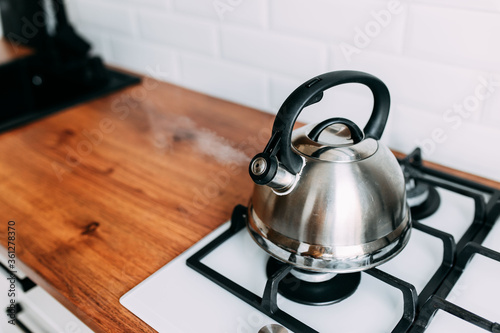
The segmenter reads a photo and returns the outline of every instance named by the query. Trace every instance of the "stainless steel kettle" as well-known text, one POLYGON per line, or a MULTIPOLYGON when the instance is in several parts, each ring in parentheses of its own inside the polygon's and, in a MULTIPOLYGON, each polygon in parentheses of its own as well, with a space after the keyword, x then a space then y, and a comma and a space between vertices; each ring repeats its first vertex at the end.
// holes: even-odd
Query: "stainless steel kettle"
POLYGON ((282 261, 303 269, 314 271, 344 273, 365 270, 387 261, 401 251, 408 242, 411 228, 411 215, 406 202, 405 181, 402 171, 395 157, 390 150, 378 141, 383 132, 388 118, 390 103, 389 91, 383 82, 370 74, 354 71, 335 71, 318 76, 301 85, 285 100, 276 117, 269 142, 262 153, 256 155, 250 163, 249 170, 251 177, 256 184, 249 205, 247 227, 253 239, 268 253, 282 261), (292 130, 301 111, 307 106, 320 101, 326 89, 346 83, 359 83, 367 86, 373 94, 374 104, 372 113, 363 132, 353 121, 342 118, 331 118, 319 123, 292 130))

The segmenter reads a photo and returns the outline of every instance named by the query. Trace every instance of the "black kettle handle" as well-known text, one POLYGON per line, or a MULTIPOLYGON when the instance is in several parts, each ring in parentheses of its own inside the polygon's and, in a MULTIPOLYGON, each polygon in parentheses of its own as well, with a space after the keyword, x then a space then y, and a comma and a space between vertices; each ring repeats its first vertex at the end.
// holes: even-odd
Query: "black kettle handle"
POLYGON ((320 75, 306 82, 293 91, 283 104, 279 110, 274 123, 271 138, 264 153, 278 154, 280 163, 292 173, 297 174, 300 170, 302 166, 302 159, 291 150, 291 137, 294 125, 299 115, 304 108, 321 100, 324 91, 335 86, 348 83, 359 83, 367 86, 373 94, 374 102, 372 113, 367 124, 364 129, 365 136, 379 140, 383 132, 388 118, 390 105, 390 95, 386 86, 381 80, 374 76, 363 72, 343 70, 345 71, 334 71, 320 75))

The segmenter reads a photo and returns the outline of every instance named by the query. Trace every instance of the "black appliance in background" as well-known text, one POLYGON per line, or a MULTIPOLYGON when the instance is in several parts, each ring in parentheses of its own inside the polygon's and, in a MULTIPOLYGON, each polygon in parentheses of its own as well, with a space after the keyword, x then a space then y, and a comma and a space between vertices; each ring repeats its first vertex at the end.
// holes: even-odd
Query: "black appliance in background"
POLYGON ((67 18, 63 0, 0 0, 0 11, 4 37, 15 49, 26 45, 34 50, 34 54, 0 65, 0 132, 26 123, 67 107, 89 100, 132 84, 140 82, 139 78, 106 68, 99 57, 90 55, 91 45, 76 33, 67 18))

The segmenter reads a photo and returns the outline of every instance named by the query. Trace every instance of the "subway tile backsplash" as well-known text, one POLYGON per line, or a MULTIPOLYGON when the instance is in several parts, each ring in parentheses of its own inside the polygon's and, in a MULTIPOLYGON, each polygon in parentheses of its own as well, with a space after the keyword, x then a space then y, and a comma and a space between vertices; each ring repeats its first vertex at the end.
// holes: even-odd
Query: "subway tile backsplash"
MULTIPOLYGON (((159 78, 191 89, 273 113, 296 86, 315 75, 332 70, 351 69, 366 71, 380 77, 389 87, 393 100, 390 121, 383 138, 390 147, 407 153, 420 143, 424 151, 425 158, 445 165, 500 181, 500 37, 500 6, 498 1, 434 0, 397 1, 363 0, 356 1, 338 0, 122 0, 67 0, 69 14, 77 29, 94 44, 96 52, 102 55, 106 62, 146 74, 158 73, 159 78)), ((349 117, 364 126, 372 104, 369 91, 364 87, 346 86, 330 90, 323 101, 304 111, 301 120, 315 121, 334 116, 349 117)))
POLYGON ((135 14, 132 8, 122 6, 118 3, 98 1, 88 1, 78 0, 78 13, 84 25, 97 27, 118 36, 122 35, 131 36, 135 35, 136 30, 135 27, 135 14))
POLYGON ((138 15, 140 38, 144 40, 185 50, 209 56, 216 56, 218 48, 218 40, 217 42, 218 33, 217 28, 210 22, 204 20, 170 12, 166 14, 158 10, 140 10, 138 15))
POLYGON ((266 31, 255 31, 247 28, 223 27, 221 30, 221 57, 235 62, 284 74, 308 77, 312 72, 320 73, 326 68, 327 62, 327 47, 320 42, 312 41, 302 38, 297 38, 293 36, 266 31))
POLYGON ((407 54, 431 60, 437 60, 447 63, 460 66, 471 66, 481 68, 485 70, 500 70, 500 49, 498 39, 495 32, 500 31, 500 21, 498 13, 451 8, 437 8, 430 5, 413 5, 410 13, 406 45, 407 54))

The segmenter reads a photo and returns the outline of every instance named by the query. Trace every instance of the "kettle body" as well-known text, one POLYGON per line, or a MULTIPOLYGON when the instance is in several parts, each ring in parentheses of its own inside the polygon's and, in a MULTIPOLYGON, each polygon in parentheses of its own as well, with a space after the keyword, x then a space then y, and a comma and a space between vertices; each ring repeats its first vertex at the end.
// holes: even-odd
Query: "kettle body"
POLYGON ((378 141, 387 120, 390 100, 388 90, 380 80, 366 73, 351 71, 338 71, 324 74, 310 80, 295 90, 280 108, 273 127, 273 134, 265 150, 251 161, 249 171, 256 185, 249 203, 247 227, 253 239, 266 251, 277 259, 303 269, 320 272, 344 273, 365 270, 385 262, 400 252, 409 240, 411 228, 411 216, 406 200, 405 180, 398 162, 390 150, 378 141), (343 118, 330 118, 318 124, 309 125, 292 131, 295 121, 303 108, 321 99, 323 91, 336 85, 353 82, 368 85, 374 96, 374 108, 364 132, 352 122, 343 118))

